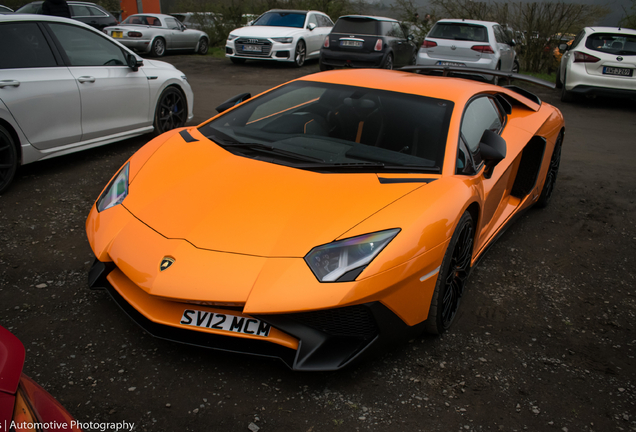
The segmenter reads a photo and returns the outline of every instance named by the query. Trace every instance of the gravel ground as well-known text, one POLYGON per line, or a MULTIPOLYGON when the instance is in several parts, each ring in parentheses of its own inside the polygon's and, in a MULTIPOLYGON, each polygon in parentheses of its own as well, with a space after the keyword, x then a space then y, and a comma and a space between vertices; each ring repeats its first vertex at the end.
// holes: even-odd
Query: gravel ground
MULTIPOLYGON (((474 271, 455 326, 442 337, 421 336, 379 357, 342 371, 329 373, 295 373, 276 360, 202 350, 149 337, 123 314, 105 292, 88 290, 86 279, 92 256, 84 231, 85 218, 95 198, 118 167, 149 138, 143 137, 23 167, 11 187, 0 199, 0 322, 22 340, 28 352, 24 371, 60 400, 78 420, 88 422, 132 422, 137 431, 378 431, 636 431, 636 336, 634 329, 636 310, 636 229, 634 225, 636 189, 636 103, 601 98, 563 105, 555 92, 535 89, 544 100, 562 109, 567 122, 560 176, 550 207, 526 212, 499 240, 474 271)), ((195 56, 170 56, 165 59, 186 72, 195 92, 195 124, 214 114, 214 107, 230 96, 245 91, 258 92, 298 76, 318 71, 315 61, 301 69, 256 62, 237 67, 224 60, 195 56)))

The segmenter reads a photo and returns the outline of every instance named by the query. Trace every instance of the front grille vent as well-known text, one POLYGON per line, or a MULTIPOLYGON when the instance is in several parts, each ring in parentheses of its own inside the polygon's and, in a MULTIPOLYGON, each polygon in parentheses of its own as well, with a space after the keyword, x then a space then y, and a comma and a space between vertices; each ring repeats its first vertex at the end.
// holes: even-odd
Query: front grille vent
POLYGON ((271 42, 267 39, 261 38, 238 38, 235 42, 235 47, 237 55, 268 57, 270 54, 272 46, 271 42), (256 46, 260 47, 260 51, 249 51, 244 49, 246 45, 249 46, 256 46))
POLYGON ((353 337, 367 339, 374 337, 378 334, 378 328, 373 316, 369 309, 362 305, 357 305, 342 308, 291 314, 287 316, 295 321, 321 331, 331 336, 348 337, 353 337))

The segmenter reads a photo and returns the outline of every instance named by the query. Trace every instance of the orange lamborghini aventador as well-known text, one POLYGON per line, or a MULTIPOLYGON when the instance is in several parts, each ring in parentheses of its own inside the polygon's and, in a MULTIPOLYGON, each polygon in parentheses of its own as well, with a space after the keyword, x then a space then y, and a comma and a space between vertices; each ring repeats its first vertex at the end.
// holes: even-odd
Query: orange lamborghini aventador
MULTIPOLYGON (((532 205, 544 207, 551 198, 557 175, 565 125, 560 111, 519 86, 501 87, 450 76, 430 76, 412 71, 433 71, 436 67, 410 67, 408 71, 372 70, 341 70, 308 75, 251 98, 241 94, 217 108, 221 113, 202 125, 168 132, 151 141, 128 160, 96 200, 85 226, 96 260, 88 275, 91 288, 105 288, 131 318, 156 337, 218 349, 277 357, 297 370, 331 370, 341 368, 392 341, 424 330, 438 335, 450 327, 457 312, 472 267, 512 220, 532 205)), ((523 76, 496 72, 519 80, 523 76)))

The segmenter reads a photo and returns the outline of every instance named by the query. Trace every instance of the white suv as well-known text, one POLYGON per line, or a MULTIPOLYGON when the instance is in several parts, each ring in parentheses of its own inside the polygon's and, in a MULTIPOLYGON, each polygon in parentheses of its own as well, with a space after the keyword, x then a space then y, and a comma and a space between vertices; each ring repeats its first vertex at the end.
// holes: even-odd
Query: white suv
POLYGON ((556 83, 557 87, 562 89, 561 100, 565 102, 571 102, 576 95, 599 95, 636 98, 636 30, 618 28, 614 27, 586 27, 580 32, 569 46, 562 44, 559 48, 564 52, 557 74, 556 83))
MULTIPOLYGON (((477 68, 492 70, 510 71, 515 73, 519 73, 519 65, 514 48, 515 42, 502 26, 495 22, 468 20, 447 19, 438 21, 427 35, 418 53, 416 65, 421 66, 447 66, 477 68)), ((498 82, 495 76, 492 81, 498 82)))
POLYGON ((303 65, 306 59, 319 57, 321 48, 326 37, 330 32, 334 24, 326 14, 316 11, 284 10, 270 10, 256 19, 251 25, 233 30, 228 36, 226 44, 226 55, 235 63, 244 63, 247 59, 260 60, 272 60, 284 62, 292 62, 299 67, 303 65))

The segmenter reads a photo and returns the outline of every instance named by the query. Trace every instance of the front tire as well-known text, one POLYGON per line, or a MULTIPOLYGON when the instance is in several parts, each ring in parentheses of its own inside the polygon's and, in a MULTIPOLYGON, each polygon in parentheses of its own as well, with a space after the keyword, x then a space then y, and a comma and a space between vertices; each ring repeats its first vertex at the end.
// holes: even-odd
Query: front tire
POLYGON ((513 64, 513 67, 511 71, 513 73, 519 73, 520 71, 520 65, 518 61, 516 59, 513 64))
POLYGON ((558 137, 555 145, 548 170, 540 196, 535 205, 539 208, 545 208, 549 203, 554 190, 560 164, 562 143, 564 135, 562 131, 558 137))
POLYGON ((155 118, 154 122, 155 132, 158 135, 175 128, 183 127, 187 119, 187 102, 185 97, 181 91, 174 87, 167 87, 162 93, 158 100, 155 113, 155 118))
POLYGON ((567 74, 568 73, 564 72, 564 78, 562 82, 561 93, 561 101, 567 103, 572 102, 574 101, 574 97, 573 93, 567 90, 566 89, 567 74))
POLYGON ((300 40, 299 40, 297 44, 295 49, 294 60, 294 65, 297 67, 301 67, 304 65, 306 57, 306 47, 304 41, 300 40))
POLYGON ((18 166, 18 155, 16 146, 11 135, 4 127, 0 126, 0 194, 2 194, 10 185, 13 179, 18 166))
POLYGON ((474 225, 473 220, 469 212, 465 212, 462 216, 452 237, 444 256, 431 303, 427 320, 425 322, 426 332, 433 334, 441 334, 449 328, 456 316, 471 268, 474 233, 474 225))
MULTIPOLYGON (((499 84, 499 77, 497 76, 493 76, 491 83, 496 86, 499 84)), ((497 64, 495 71, 500 71, 501 69, 501 64, 497 64)))
POLYGON ((165 40, 161 38, 157 38, 152 42, 151 52, 150 54, 154 57, 160 57, 164 55, 166 50, 165 40))
POLYGON ((206 55, 209 49, 209 44, 207 39, 205 38, 201 38, 201 39, 199 42, 198 50, 198 54, 202 55, 206 55))

